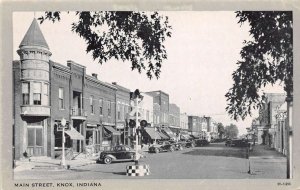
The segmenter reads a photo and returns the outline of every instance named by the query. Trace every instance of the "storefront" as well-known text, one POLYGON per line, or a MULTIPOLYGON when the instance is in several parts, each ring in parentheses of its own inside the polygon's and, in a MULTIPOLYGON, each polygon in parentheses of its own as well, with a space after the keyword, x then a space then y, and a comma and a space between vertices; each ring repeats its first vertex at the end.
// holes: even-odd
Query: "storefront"
POLYGON ((162 139, 158 131, 155 130, 155 128, 148 127, 144 128, 144 129, 142 133, 143 139, 142 143, 145 144, 151 144, 156 143, 157 140, 161 140, 162 139))
POLYGON ((161 132, 168 136, 171 140, 176 140, 177 138, 176 134, 175 134, 167 127, 165 127, 161 129, 161 132))
POLYGON ((32 120, 28 119, 26 123, 27 124, 26 129, 27 127, 27 131, 25 134, 26 143, 24 144, 26 145, 25 149, 28 156, 45 156, 47 152, 47 121, 48 120, 40 118, 42 119, 36 119, 32 120))
POLYGON ((87 150, 93 153, 96 153, 100 151, 101 147, 102 139, 102 129, 100 125, 98 124, 94 124, 88 123, 87 126, 86 130, 85 139, 86 149, 89 149, 87 150))
POLYGON ((114 128, 113 126, 109 125, 103 125, 103 140, 102 145, 104 148, 104 150, 106 150, 118 144, 121 144, 121 133, 114 128))

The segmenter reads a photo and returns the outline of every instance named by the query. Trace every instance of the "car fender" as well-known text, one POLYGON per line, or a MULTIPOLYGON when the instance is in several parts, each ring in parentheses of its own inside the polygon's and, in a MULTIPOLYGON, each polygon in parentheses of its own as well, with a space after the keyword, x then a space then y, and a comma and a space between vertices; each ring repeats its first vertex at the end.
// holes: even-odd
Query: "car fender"
POLYGON ((105 157, 109 157, 113 159, 111 160, 117 160, 116 157, 110 154, 106 154, 108 155, 105 155, 105 157))

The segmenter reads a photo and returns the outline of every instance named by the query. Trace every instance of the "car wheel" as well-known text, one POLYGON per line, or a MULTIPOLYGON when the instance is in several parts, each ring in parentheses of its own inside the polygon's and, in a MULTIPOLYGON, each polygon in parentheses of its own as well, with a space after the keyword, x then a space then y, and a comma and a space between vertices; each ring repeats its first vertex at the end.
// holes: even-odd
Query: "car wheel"
POLYGON ((110 157, 105 157, 103 161, 105 164, 110 164, 112 162, 112 158, 110 157))
POLYGON ((160 152, 158 148, 155 148, 155 153, 159 153, 160 152))

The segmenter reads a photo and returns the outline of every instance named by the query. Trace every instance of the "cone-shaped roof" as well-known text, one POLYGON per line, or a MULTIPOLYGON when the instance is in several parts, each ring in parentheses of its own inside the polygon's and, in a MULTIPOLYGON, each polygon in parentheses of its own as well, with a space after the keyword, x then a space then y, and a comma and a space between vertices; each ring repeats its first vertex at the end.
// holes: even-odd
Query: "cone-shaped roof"
POLYGON ((23 46, 40 46, 49 49, 48 45, 41 31, 38 23, 36 19, 34 18, 31 24, 22 41, 19 47, 21 48, 23 46))

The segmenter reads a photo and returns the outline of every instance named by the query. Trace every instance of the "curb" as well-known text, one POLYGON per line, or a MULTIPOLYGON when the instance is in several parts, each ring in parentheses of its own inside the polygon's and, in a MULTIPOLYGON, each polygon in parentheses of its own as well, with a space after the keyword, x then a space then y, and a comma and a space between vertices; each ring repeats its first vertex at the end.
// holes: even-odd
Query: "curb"
POLYGON ((66 164, 70 166, 70 170, 72 168, 83 167, 84 166, 96 164, 96 161, 92 161, 87 163, 76 165, 77 164, 71 165, 73 164, 66 164))

